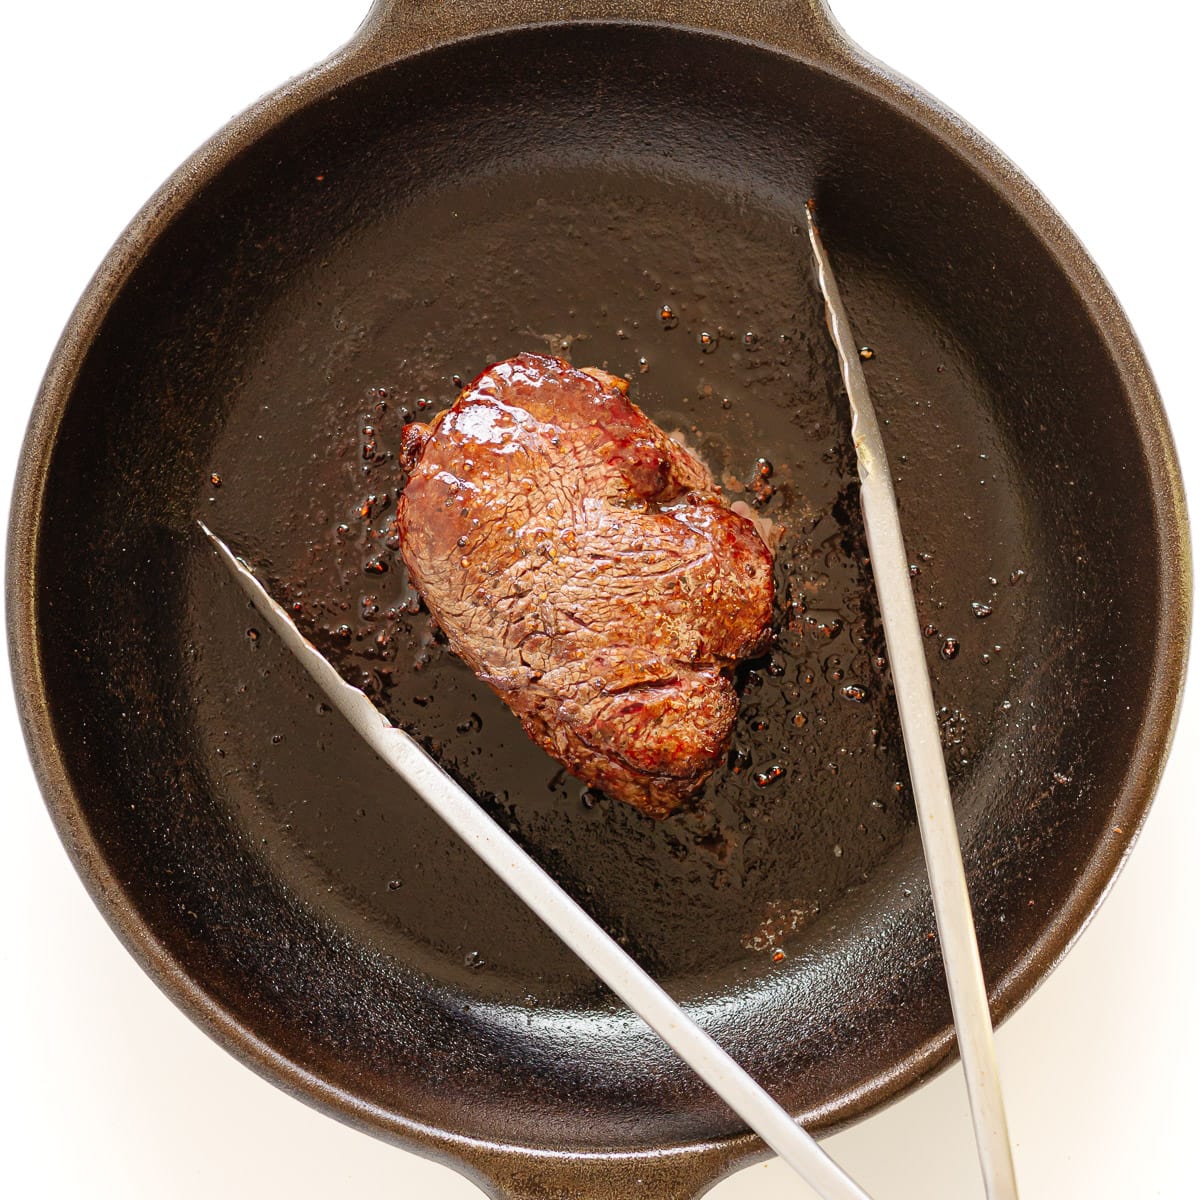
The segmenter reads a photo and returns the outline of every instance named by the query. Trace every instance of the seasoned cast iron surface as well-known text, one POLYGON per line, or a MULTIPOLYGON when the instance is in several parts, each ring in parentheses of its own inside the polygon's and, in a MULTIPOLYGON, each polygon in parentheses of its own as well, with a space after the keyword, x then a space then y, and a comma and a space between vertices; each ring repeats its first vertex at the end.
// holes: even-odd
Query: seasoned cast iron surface
POLYGON ((1116 379, 1074 297, 1019 220, 950 153, 861 94, 763 51, 690 35, 609 29, 534 32, 450 49, 376 74, 296 117, 234 163, 165 234, 116 302, 80 375, 51 468, 41 550, 42 654, 60 735, 91 827, 133 903, 201 986, 272 1047, 388 1112, 528 1144, 638 1146, 734 1131, 736 1124, 354 738, 256 618, 194 529, 200 516, 258 566, 323 651, 426 747, 795 1111, 815 1111, 908 1055, 949 1021, 863 544, 845 412, 798 216, 815 189, 892 458, 990 976, 1024 955, 1109 827, 1104 781, 1121 776, 1144 688, 1154 559, 1140 464, 1116 379), (402 426, 451 403, 462 379, 519 350, 547 350, 630 377, 633 397, 660 425, 683 433, 729 491, 778 528, 776 645, 742 671, 732 753, 691 809, 660 823, 584 790, 523 736, 515 718, 439 641, 390 543, 402 426))
MULTIPOLYGON (((596 173, 547 173, 537 183, 538 204, 507 179, 446 194, 410 219, 433 232, 425 259, 383 227, 325 270, 316 321, 330 305, 381 367, 363 380, 361 354, 326 384, 319 360, 297 405, 296 339, 276 343, 249 386, 280 400, 235 408, 210 458, 221 487, 209 487, 211 524, 232 531, 322 650, 412 732, 657 970, 670 978, 750 960, 777 949, 883 860, 910 823, 878 628, 864 570, 844 404, 803 247, 786 214, 738 212, 712 195, 639 180, 636 189, 596 173), (729 760, 692 811, 659 826, 586 790, 528 742, 514 717, 439 640, 388 540, 402 474, 395 455, 404 421, 445 407, 481 364, 510 355, 540 337, 632 380, 631 394, 661 426, 684 432, 730 492, 785 529, 777 555, 778 643, 740 676, 742 703, 729 760), (294 497, 263 534, 258 479, 278 471, 282 458, 294 497), (371 273, 404 280, 413 300, 403 307, 365 285, 371 273), (580 225, 629 233, 624 237, 571 237, 580 225), (561 280, 560 258, 572 259, 571 281, 561 280)), ((276 821, 301 849, 330 842, 320 861, 333 877, 367 889, 373 906, 456 968, 472 968, 471 987, 520 1000, 533 970, 588 977, 536 924, 514 939, 508 910, 447 911, 457 860, 411 846, 409 824, 390 787, 364 798, 369 838, 325 836, 346 803, 337 789, 300 806, 291 787, 278 791, 276 821)), ((945 633, 965 638, 976 661, 987 637, 1008 640, 1021 595, 1007 586, 1002 611, 983 624, 961 603, 945 633)), ((242 727, 238 759, 309 771, 293 745, 242 727)), ((265 647, 245 635, 227 669, 254 677, 265 647)), ((921 546, 913 563, 932 572, 938 547, 921 546)))

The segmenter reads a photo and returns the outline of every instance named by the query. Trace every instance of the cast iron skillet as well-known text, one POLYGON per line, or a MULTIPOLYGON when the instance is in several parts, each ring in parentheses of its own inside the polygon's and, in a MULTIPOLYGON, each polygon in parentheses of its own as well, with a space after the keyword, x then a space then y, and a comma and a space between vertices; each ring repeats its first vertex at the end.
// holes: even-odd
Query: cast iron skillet
POLYGON ((1003 1018, 1048 971, 1097 906, 1138 829, 1164 761, 1182 675, 1190 591, 1180 478, 1155 388, 1121 311, 1076 241, 1023 178, 974 132, 846 42, 821 3, 635 2, 412 4, 380 0, 351 44, 235 121, 173 177, 127 230, 82 299, 47 372, 18 475, 7 575, 11 644, 32 756, 63 839, 108 919, 163 988, 222 1043, 281 1086, 357 1126, 454 1163, 498 1196, 693 1196, 762 1147, 368 756, 255 618, 194 529, 200 515, 261 566, 313 637, 445 762, 752 1072, 813 1128, 830 1130, 899 1095, 948 1059, 951 1025, 859 527, 843 403, 802 236, 802 202, 815 193, 889 442, 943 721, 994 1013, 1003 1018), (517 350, 546 348, 632 376, 636 400, 695 442, 735 493, 780 525, 778 644, 740 675, 743 703, 729 761, 695 809, 659 824, 585 792, 527 743, 503 708, 447 654, 407 584, 388 531, 400 477, 393 453, 403 421, 449 403, 461 378, 517 350))

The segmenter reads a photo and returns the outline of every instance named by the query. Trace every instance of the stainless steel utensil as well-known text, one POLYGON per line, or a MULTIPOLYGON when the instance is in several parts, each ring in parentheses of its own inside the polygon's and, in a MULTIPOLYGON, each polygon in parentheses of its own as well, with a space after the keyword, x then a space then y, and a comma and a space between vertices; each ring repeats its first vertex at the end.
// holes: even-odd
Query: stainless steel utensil
POLYGON ((497 823, 410 735, 390 723, 362 691, 345 682, 330 663, 304 636, 249 569, 203 522, 200 526, 264 619, 300 661, 330 701, 375 752, 422 797, 521 900, 708 1083, 753 1130, 827 1200, 870 1200, 867 1196, 818 1146, 815 1140, 735 1062, 664 991, 497 823))
POLYGON ((851 413, 851 433, 857 457, 863 520, 881 615, 956 1030, 988 1200, 1016 1200, 1017 1187, 996 1058, 990 1012, 931 687, 894 489, 879 424, 870 397, 855 340, 815 219, 813 201, 806 208, 809 238, 826 307, 827 327, 836 346, 851 413))

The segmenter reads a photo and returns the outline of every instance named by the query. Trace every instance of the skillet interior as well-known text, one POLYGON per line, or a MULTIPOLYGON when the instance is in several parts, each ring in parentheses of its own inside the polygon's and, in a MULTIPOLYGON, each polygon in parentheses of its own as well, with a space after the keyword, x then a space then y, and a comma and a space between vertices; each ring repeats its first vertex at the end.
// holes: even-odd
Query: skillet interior
POLYGON ((47 482, 38 559, 39 648, 53 718, 86 824, 131 905, 190 977, 263 1044, 363 1102, 379 1126, 410 1120, 489 1140, 558 1148, 633 1149, 734 1133, 738 1124, 358 747, 254 618, 193 531, 200 515, 264 568, 320 640, 425 738, 762 1081, 795 1111, 829 1124, 901 1083, 882 1078, 945 1037, 949 1015, 896 738, 856 536, 845 428, 798 217, 814 189, 889 439, 941 703, 989 979, 1020 971, 1131 803, 1126 774, 1155 675, 1161 554, 1143 450, 1117 374, 1079 299, 1019 217, 948 149, 864 93, 778 55, 711 36, 610 26, 521 32, 453 46, 380 71, 307 108, 239 157, 166 231, 113 304, 67 405, 47 482), (568 339, 574 360, 633 374, 636 397, 651 414, 696 436, 714 465, 745 482, 764 456, 778 490, 766 508, 793 537, 779 577, 810 605, 750 676, 736 743, 749 760, 713 787, 706 811, 656 825, 602 802, 589 807, 407 611, 408 589, 379 534, 398 482, 386 453, 420 397, 436 410, 486 361, 568 339), (788 774, 762 789, 752 776, 779 761, 788 774), (867 687, 864 705, 838 695, 845 681, 867 687), (700 352, 700 329, 722 334, 715 354, 700 352), (656 316, 665 301, 680 315, 670 330, 656 316))

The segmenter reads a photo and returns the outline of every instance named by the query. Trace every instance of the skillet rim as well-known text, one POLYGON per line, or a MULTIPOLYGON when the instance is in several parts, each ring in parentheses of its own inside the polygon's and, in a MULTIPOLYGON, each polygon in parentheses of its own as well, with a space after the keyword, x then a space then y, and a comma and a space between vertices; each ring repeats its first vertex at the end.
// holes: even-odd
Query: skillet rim
MULTIPOLYGON (((574 25, 645 26, 747 45, 843 81, 882 102, 959 157, 1016 212, 1050 253, 1109 352, 1137 432, 1159 526, 1156 678, 1113 814, 1128 834, 1121 843, 1106 839, 1088 861, 1071 893, 1037 940, 992 987, 992 1008, 998 1022, 1029 997, 1082 933, 1107 895, 1140 832, 1168 755, 1182 694, 1192 602, 1190 545, 1181 474, 1160 397, 1136 336, 1106 281, 1060 216, 1014 166, 961 118, 854 45, 831 19, 822 0, 807 0, 828 25, 799 38, 776 13, 776 38, 765 41, 716 29, 662 20, 522 21, 428 42, 394 46, 378 33, 396 0, 379 0, 357 35, 331 57, 257 102, 217 133, 178 168, 137 214, 104 259, 67 322, 38 394, 20 457, 10 519, 6 572, 7 621, 14 685, 26 743, 55 828, 94 901, 127 949, 171 1000, 221 1045, 268 1080, 341 1120, 462 1168, 478 1183, 509 1175, 515 1159, 527 1175, 536 1167, 550 1175, 588 1160, 622 1172, 656 1163, 677 1178, 681 1172, 707 1182, 767 1152, 753 1134, 644 1151, 579 1155, 480 1141, 414 1122, 332 1086, 270 1047, 220 1006, 183 972, 128 899, 90 834, 56 738, 40 663, 37 612, 37 553, 48 469, 79 370, 108 311, 160 234, 230 162, 281 123, 347 84, 420 52, 482 37, 574 25)), ((813 1125, 827 1133, 897 1099, 951 1061, 952 1031, 947 1029, 877 1078, 814 1115, 813 1125)))

